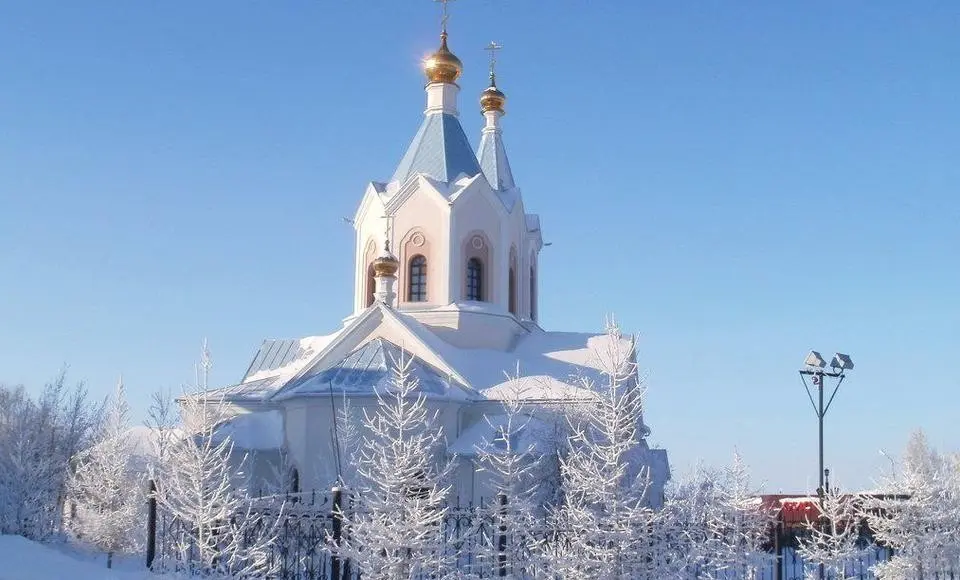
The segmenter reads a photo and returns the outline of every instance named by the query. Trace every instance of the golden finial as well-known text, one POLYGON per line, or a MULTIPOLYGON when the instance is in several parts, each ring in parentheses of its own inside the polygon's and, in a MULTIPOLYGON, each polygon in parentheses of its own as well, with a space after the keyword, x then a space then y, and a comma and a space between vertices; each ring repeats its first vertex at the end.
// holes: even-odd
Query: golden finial
POLYGON ((485 48, 490 54, 489 76, 490 80, 490 85, 482 92, 480 100, 481 110, 485 113, 492 110, 498 111, 503 114, 506 97, 504 93, 497 88, 496 83, 496 75, 495 71, 496 63, 496 53, 503 48, 499 43, 492 41, 485 48))
POLYGON ((429 83, 454 83, 463 71, 462 63, 449 49, 447 45, 447 22, 449 17, 447 4, 453 0, 434 0, 442 4, 441 33, 441 46, 437 51, 424 60, 424 69, 429 83))
POLYGON ((375 276, 395 276, 399 268, 399 261, 390 249, 390 216, 384 215, 383 217, 386 223, 383 250, 374 261, 372 265, 374 270, 375 276))

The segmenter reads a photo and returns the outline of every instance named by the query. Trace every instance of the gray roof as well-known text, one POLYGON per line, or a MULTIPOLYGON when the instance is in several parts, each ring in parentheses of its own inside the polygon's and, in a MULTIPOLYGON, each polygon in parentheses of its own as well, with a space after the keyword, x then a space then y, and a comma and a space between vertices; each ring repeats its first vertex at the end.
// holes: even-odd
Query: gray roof
MULTIPOLYGON (((332 390, 339 393, 343 392, 353 394, 372 394, 376 391, 384 392, 390 385, 395 361, 411 356, 395 344, 382 338, 377 338, 356 349, 333 366, 306 375, 284 388, 281 398, 303 395, 326 394, 332 390)), ((415 356, 410 367, 411 376, 418 380, 418 390, 429 395, 446 395, 448 391, 448 381, 440 372, 415 356)))
POLYGON ((266 339, 262 344, 244 376, 244 380, 257 372, 277 369, 304 355, 300 339, 286 339, 282 340, 266 339))
POLYGON ((515 183, 502 139, 500 131, 484 131, 481 138, 478 154, 480 166, 491 187, 499 191, 509 190, 515 188, 515 183))
POLYGON ((462 173, 472 177, 478 175, 481 171, 477 158, 456 116, 445 113, 433 113, 426 116, 390 181, 405 182, 411 175, 422 173, 442 182, 450 182, 462 173))

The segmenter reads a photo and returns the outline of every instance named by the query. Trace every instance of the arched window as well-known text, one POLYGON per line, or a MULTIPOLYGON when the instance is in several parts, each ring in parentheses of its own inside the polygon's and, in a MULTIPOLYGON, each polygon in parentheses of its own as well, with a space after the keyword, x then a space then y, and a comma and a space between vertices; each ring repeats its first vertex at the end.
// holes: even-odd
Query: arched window
POLYGON ((536 306, 537 302, 536 293, 536 280, 535 269, 531 266, 530 271, 529 289, 530 293, 530 319, 536 322, 537 318, 536 306))
POLYGON ((422 255, 417 255, 410 258, 408 273, 408 300, 411 302, 425 302, 427 299, 427 263, 426 258, 422 255))
POLYGON ((517 302, 516 289, 517 289, 515 268, 511 267, 509 271, 508 284, 508 292, 509 296, 508 301, 510 313, 516 315, 517 313, 517 302))
POLYGON ((367 308, 374 303, 375 297, 375 288, 376 282, 374 269, 372 264, 369 264, 367 271, 366 303, 367 308))
POLYGON ((481 260, 477 258, 470 258, 467 263, 467 292, 466 299, 474 301, 483 301, 483 266, 481 260))

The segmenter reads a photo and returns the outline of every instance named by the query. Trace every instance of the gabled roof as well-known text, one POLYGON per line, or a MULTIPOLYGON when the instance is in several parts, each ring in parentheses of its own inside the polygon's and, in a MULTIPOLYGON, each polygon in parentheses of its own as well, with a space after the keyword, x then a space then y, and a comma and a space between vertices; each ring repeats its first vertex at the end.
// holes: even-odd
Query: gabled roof
POLYGON ((513 189, 515 184, 501 135, 500 130, 485 130, 482 135, 477 154, 480 166, 491 187, 498 191, 513 189))
POLYGON ((364 344, 333 365, 323 370, 307 374, 291 383, 277 399, 308 395, 325 395, 331 392, 354 394, 373 394, 377 392, 384 392, 390 388, 395 364, 404 359, 410 360, 410 376, 417 381, 417 390, 427 395, 445 396, 451 390, 448 381, 439 371, 419 358, 411 355, 395 344, 382 338, 377 338, 364 344))
POLYGON ((460 123, 456 116, 446 113, 433 113, 426 116, 396 170, 391 180, 403 183, 412 175, 421 173, 443 182, 449 182, 464 174, 471 177, 481 173, 479 163, 460 123))

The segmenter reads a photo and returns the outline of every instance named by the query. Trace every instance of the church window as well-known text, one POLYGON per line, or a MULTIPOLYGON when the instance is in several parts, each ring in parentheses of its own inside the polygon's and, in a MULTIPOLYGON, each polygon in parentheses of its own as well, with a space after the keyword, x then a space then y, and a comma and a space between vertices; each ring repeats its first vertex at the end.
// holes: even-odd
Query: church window
POLYGON ((410 302, 427 302, 427 263, 426 258, 422 255, 417 255, 412 257, 409 263, 408 298, 410 302))
POLYGON ((537 320, 536 303, 537 298, 536 295, 536 278, 535 269, 531 266, 530 271, 529 289, 530 287, 530 316, 531 320, 535 321, 537 320))
POLYGON ((375 295, 375 286, 376 282, 374 269, 372 264, 368 266, 367 273, 366 298, 366 302, 365 306, 369 307, 374 303, 375 295))
POLYGON ((517 313, 517 300, 516 291, 517 289, 515 269, 511 267, 509 271, 508 281, 509 307, 509 313, 516 315, 517 313))
POLYGON ((479 301, 483 301, 483 265, 479 258, 470 258, 467 263, 467 300, 479 301))

